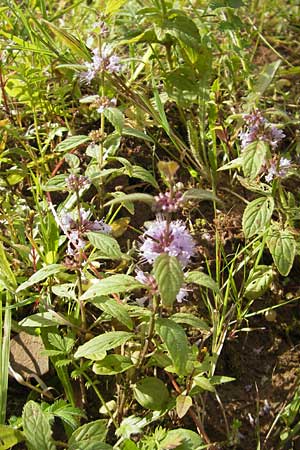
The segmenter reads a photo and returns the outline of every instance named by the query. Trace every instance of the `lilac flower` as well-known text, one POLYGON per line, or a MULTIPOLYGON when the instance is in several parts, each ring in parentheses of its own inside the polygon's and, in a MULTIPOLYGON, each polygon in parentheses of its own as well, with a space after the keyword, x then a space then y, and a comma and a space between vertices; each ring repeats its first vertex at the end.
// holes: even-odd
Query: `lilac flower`
POLYGON ((140 252, 143 258, 149 263, 153 263, 158 256, 164 253, 168 254, 168 255, 177 257, 182 266, 185 267, 194 253, 195 251, 195 244, 182 221, 173 221, 168 224, 167 221, 161 218, 157 218, 154 222, 150 223, 147 230, 143 236, 144 242, 140 248, 140 252))
POLYGON ((99 47, 92 50, 93 55, 92 62, 88 63, 86 61, 85 66, 88 70, 81 74, 81 80, 90 83, 95 76, 100 72, 107 71, 111 73, 118 73, 121 69, 120 58, 115 55, 111 55, 111 51, 109 47, 103 46, 102 50, 100 55, 99 47))
POLYGON ((247 125, 247 128, 239 134, 242 149, 243 149, 252 142, 260 140, 264 141, 270 144, 271 148, 274 149, 278 146, 279 142, 286 136, 283 131, 277 128, 263 117, 262 112, 256 109, 253 113, 244 115, 243 117, 247 125))
POLYGON ((176 192, 171 195, 171 192, 168 191, 164 193, 159 193, 159 195, 155 197, 155 208, 159 211, 170 212, 174 212, 178 210, 181 205, 183 201, 183 196, 181 192, 176 192))
POLYGON ((66 179, 67 187, 70 191, 74 191, 75 192, 82 188, 89 187, 90 185, 90 181, 88 177, 81 175, 74 174, 70 174, 66 179))
POLYGON ((101 232, 107 234, 111 233, 111 227, 102 220, 98 221, 99 220, 92 221, 88 219, 90 212, 80 208, 79 216, 78 218, 78 214, 75 220, 70 213, 66 213, 62 215, 61 219, 61 223, 65 233, 69 239, 68 248, 68 255, 74 255, 77 250, 83 249, 86 244, 85 235, 88 231, 94 231, 101 232))
POLYGON ((265 175, 265 181, 267 182, 271 182, 275 177, 279 177, 281 178, 285 176, 291 166, 291 162, 289 159, 285 158, 280 158, 279 163, 278 165, 278 161, 277 157, 274 157, 270 162, 268 167, 267 168, 267 175, 265 175))
MULTIPOLYGON (((157 283, 154 276, 146 272, 139 270, 136 275, 135 279, 146 286, 149 290, 149 294, 152 296, 159 293, 157 283)), ((185 288, 185 284, 179 291, 176 297, 177 302, 181 303, 184 299, 186 296, 188 291, 185 288)), ((139 303, 144 302, 147 300, 147 297, 143 297, 142 299, 139 299, 139 303)))

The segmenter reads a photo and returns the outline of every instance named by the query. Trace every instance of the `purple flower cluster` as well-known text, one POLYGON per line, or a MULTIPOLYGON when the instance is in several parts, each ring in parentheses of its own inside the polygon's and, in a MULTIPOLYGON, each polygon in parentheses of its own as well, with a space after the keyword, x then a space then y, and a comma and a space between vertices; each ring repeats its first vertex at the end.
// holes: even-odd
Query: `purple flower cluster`
POLYGON ((89 187, 91 183, 88 177, 81 175, 74 174, 70 174, 66 179, 66 182, 68 190, 75 192, 82 188, 89 187))
POLYGON ((262 115, 261 111, 257 110, 250 114, 245 114, 243 117, 246 123, 247 127, 245 130, 240 133, 241 147, 243 149, 251 143, 255 141, 261 140, 269 143, 272 149, 276 149, 279 143, 285 136, 282 130, 277 128, 266 119, 262 115))
POLYGON ((111 227, 104 222, 103 220, 99 221, 96 220, 92 221, 88 219, 90 212, 80 208, 79 216, 75 220, 70 213, 66 213, 62 215, 61 219, 61 223, 66 234, 69 239, 68 247, 67 251, 68 255, 75 255, 79 251, 84 248, 86 244, 85 235, 88 231, 92 231, 101 232, 107 234, 111 233, 111 227))
POLYGON ((170 191, 166 191, 165 193, 159 193, 159 195, 155 197, 155 209, 158 211, 168 212, 168 213, 177 211, 180 207, 181 206, 183 201, 183 197, 182 193, 178 191, 174 193, 172 193, 172 195, 170 191))
POLYGON ((195 244, 184 223, 178 220, 169 223, 161 218, 158 218, 149 224, 146 231, 143 236, 144 241, 140 248, 140 252, 144 260, 152 264, 158 256, 164 253, 168 254, 168 255, 177 257, 182 266, 185 267, 195 252, 195 244))
POLYGON ((121 71, 120 58, 115 55, 111 55, 110 49, 106 46, 103 46, 102 50, 100 55, 99 47, 92 50, 93 55, 91 63, 85 63, 86 71, 81 74, 81 80, 90 83, 95 77, 98 73, 106 71, 112 73, 117 73, 121 71))
POLYGON ((290 160, 286 158, 281 158, 280 157, 279 162, 277 157, 275 156, 274 158, 270 160, 267 166, 266 172, 265 179, 266 182, 270 182, 276 177, 283 178, 281 177, 287 176, 286 175, 292 164, 290 160))

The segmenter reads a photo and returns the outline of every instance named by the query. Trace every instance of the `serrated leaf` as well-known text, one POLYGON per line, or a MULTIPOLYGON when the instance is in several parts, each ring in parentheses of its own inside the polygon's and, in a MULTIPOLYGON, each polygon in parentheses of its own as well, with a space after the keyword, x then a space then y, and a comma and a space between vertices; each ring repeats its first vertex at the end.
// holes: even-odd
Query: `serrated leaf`
POLYGON ((215 389, 211 382, 206 377, 199 375, 198 375, 193 378, 194 383, 202 389, 206 391, 214 392, 215 390, 215 389))
POLYGON ((151 184, 154 188, 158 189, 159 187, 157 182, 153 175, 150 172, 150 171, 140 166, 134 165, 133 165, 131 169, 131 173, 130 175, 131 177, 140 179, 145 182, 151 184))
POLYGON ((193 403, 193 401, 191 397, 187 395, 181 394, 176 397, 176 410, 177 414, 180 419, 184 417, 193 403))
POLYGON ((120 274, 116 274, 98 281, 93 285, 85 292, 81 298, 81 300, 87 300, 97 296, 102 296, 120 293, 123 293, 131 291, 135 289, 140 289, 144 287, 144 285, 138 282, 134 277, 127 275, 120 274))
POLYGON ((274 205, 274 201, 273 197, 270 196, 266 197, 260 197, 254 200, 248 204, 244 211, 243 215, 242 224, 244 233, 246 238, 249 238, 256 234, 257 234, 264 230, 269 224, 273 213, 274 205))
POLYGON ((120 322, 126 326, 130 330, 132 330, 134 325, 132 320, 129 315, 126 308, 123 304, 119 303, 114 299, 110 298, 106 298, 96 297, 96 299, 92 300, 92 303, 101 310, 115 318, 120 322))
POLYGON ((292 268, 296 252, 296 242, 293 234, 287 229, 281 229, 276 223, 270 227, 267 237, 267 245, 272 256, 275 264, 280 274, 284 276, 287 276, 292 268))
POLYGON ((187 337, 182 327, 170 319, 158 318, 155 326, 157 334, 159 335, 165 345, 167 349, 176 371, 177 371, 178 375, 184 375, 188 358, 189 347, 187 337))
POLYGON ((80 418, 85 418, 85 415, 81 409, 73 406, 69 404, 65 401, 60 399, 50 405, 46 404, 46 411, 54 416, 59 418, 74 430, 74 429, 78 428, 80 418))
POLYGON ((270 285, 272 281, 273 277, 273 268, 265 265, 258 265, 250 271, 248 278, 246 282, 244 295, 247 299, 252 300, 257 298, 264 294, 270 285))
POLYGON ((17 430, 12 427, 4 425, 0 425, 0 450, 7 450, 9 449, 18 443, 24 441, 24 437, 22 433, 18 430, 17 430))
POLYGON ((210 329, 209 325, 202 319, 201 319, 190 313, 175 313, 177 314, 173 314, 170 318, 175 322, 189 325, 197 329, 202 330, 209 331, 210 329))
POLYGON ((98 361, 94 364, 92 369, 95 374, 99 375, 113 375, 124 372, 133 367, 134 367, 134 363, 132 361, 129 357, 117 354, 108 355, 100 361, 98 361))
POLYGON ((105 439, 107 434, 108 428, 108 423, 106 419, 100 419, 95 421, 87 423, 83 425, 73 432, 68 442, 68 446, 70 446, 73 450, 77 450, 79 448, 78 444, 82 444, 85 441, 89 442, 90 441, 98 441, 99 445, 99 449, 101 449, 100 445, 105 439))
POLYGON ((134 396, 136 400, 139 404, 145 408, 153 410, 159 410, 163 409, 166 405, 169 399, 169 393, 163 381, 158 378, 152 377, 147 377, 138 381, 133 388, 134 396))
POLYGON ((19 292, 27 288, 44 280, 49 277, 61 272, 65 270, 65 266, 61 264, 50 264, 34 273, 27 281, 23 283, 18 287, 16 292, 19 292))
POLYGON ((59 174, 49 179, 42 187, 44 191, 51 192, 65 190, 66 188, 67 183, 66 182, 66 178, 67 178, 65 174, 59 174))
POLYGON ((24 434, 30 450, 56 450, 52 436, 51 427, 49 421, 49 416, 45 413, 41 409, 40 405, 33 401, 30 401, 25 404, 23 411, 22 417, 23 421, 23 428, 24 434))
POLYGON ((152 205, 154 201, 154 197, 148 194, 138 193, 134 193, 132 194, 126 194, 120 195, 114 199, 111 200, 107 202, 104 206, 109 206, 114 205, 120 203, 133 202, 137 201, 147 203, 151 205, 152 205))
POLYGON ((122 253, 119 245, 117 241, 113 237, 108 235, 104 233, 96 232, 88 232, 87 235, 89 242, 96 248, 100 251, 99 257, 105 259, 118 260, 122 259, 122 253))
POLYGON ((162 254, 155 259, 153 270, 153 273, 157 283, 163 306, 167 307, 171 307, 176 299, 178 293, 183 284, 184 280, 182 268, 178 260, 175 256, 170 256, 167 254, 162 254))
POLYGON ((186 283, 194 283, 200 286, 202 286, 210 289, 217 293, 220 293, 220 290, 217 284, 209 275, 199 271, 190 271, 187 275, 185 279, 186 283))
POLYGON ((108 108, 107 107, 104 111, 105 116, 108 120, 115 128, 118 133, 118 134, 122 134, 123 127, 124 123, 124 117, 123 113, 117 108, 112 107, 108 108))
POLYGON ((67 138, 56 146, 55 150, 59 152, 66 152, 75 148, 91 140, 88 136, 82 135, 74 135, 76 136, 71 136, 67 138))
POLYGON ((114 348, 121 346, 134 336, 134 334, 128 332, 120 331, 111 331, 91 339, 91 340, 80 346, 78 348, 74 356, 76 358, 84 357, 88 359, 94 359, 93 355, 97 354, 98 351, 105 352, 114 348))
POLYGON ((251 181, 258 175, 262 167, 265 162, 268 149, 269 148, 267 143, 263 141, 258 140, 253 142, 246 146, 242 153, 243 165, 243 170, 245 177, 249 177, 251 181))

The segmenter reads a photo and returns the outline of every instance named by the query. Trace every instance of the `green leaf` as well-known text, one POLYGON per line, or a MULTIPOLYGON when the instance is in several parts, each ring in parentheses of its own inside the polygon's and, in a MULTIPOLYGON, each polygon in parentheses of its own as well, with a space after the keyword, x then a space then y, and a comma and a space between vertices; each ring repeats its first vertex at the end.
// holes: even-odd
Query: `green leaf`
POLYGON ((65 324, 65 321, 58 316, 49 311, 46 312, 42 313, 37 313, 26 317, 22 320, 19 323, 20 326, 25 327, 31 327, 35 328, 40 327, 51 327, 65 324))
POLYGON ((122 134, 126 136, 133 136, 139 139, 145 140, 145 141, 149 142, 154 143, 154 142, 153 138, 152 138, 141 131, 141 130, 133 128, 124 127, 123 130, 122 134))
POLYGON ((199 450, 207 448, 207 445, 203 445, 203 442, 200 436, 196 433, 190 430, 186 429, 179 428, 179 429, 168 431, 166 437, 160 443, 161 449, 164 450, 175 448, 177 450, 199 450))
POLYGON ((96 249, 100 250, 99 255, 100 258, 105 259, 118 260, 122 259, 122 253, 117 240, 110 236, 104 233, 96 232, 88 232, 87 235, 89 241, 96 249))
POLYGON ((105 352, 114 348, 121 346, 134 336, 134 334, 128 332, 120 331, 111 331, 91 339, 91 340, 80 346, 78 348, 74 356, 76 358, 84 357, 88 359, 94 359, 94 355, 101 350, 101 352, 105 352))
POLYGON ((281 229, 278 224, 273 224, 270 228, 267 237, 267 245, 272 256, 275 264, 280 274, 284 276, 287 276, 292 268, 296 252, 296 243, 295 238, 292 232, 287 229, 281 229))
POLYGON ((0 425, 0 450, 5 450, 9 449, 18 443, 24 441, 24 437, 22 433, 12 427, 4 425, 0 425))
POLYGON ((214 392, 215 390, 215 389, 211 382, 206 377, 199 375, 198 375, 193 378, 194 383, 202 389, 206 391, 214 392))
POLYGON ((87 47, 75 37, 66 31, 61 29, 57 27, 51 22, 45 21, 47 20, 42 19, 42 22, 46 24, 60 41, 63 43, 76 54, 81 58, 90 60, 91 56, 89 51, 87 47))
POLYGON ((50 192, 66 190, 66 184, 67 186, 66 179, 67 178, 66 174, 59 174, 49 179, 42 187, 44 191, 50 192))
POLYGON ((193 402, 192 398, 190 396, 182 394, 181 394, 176 397, 176 410, 177 414, 180 419, 184 417, 187 413, 190 407, 192 406, 193 402))
POLYGON ((226 383, 235 381, 236 379, 236 378, 225 376, 212 376, 210 379, 210 383, 213 385, 217 385, 226 383))
POLYGON ((202 286, 210 289, 214 291, 215 292, 220 294, 220 290, 216 282, 208 275, 202 272, 198 271, 190 271, 187 275, 185 279, 186 283, 194 283, 200 286, 202 286))
POLYGON ((129 315, 126 308, 124 304, 118 303, 115 299, 104 297, 105 298, 97 297, 91 301, 97 307, 114 318, 115 318, 120 322, 126 326, 130 330, 132 330, 134 325, 132 320, 129 315))
POLYGON ((76 136, 71 136, 67 138, 56 146, 55 150, 59 152, 66 152, 75 148, 91 140, 88 136, 82 135, 74 135, 76 136))
POLYGON ((117 108, 112 107, 105 109, 104 112, 105 117, 109 120, 119 134, 123 134, 122 133, 124 122, 124 117, 123 113, 117 108))
POLYGON ((60 418, 63 422, 69 426, 74 430, 74 429, 78 428, 80 418, 85 418, 85 415, 81 409, 73 406, 69 404, 65 401, 60 399, 50 405, 46 404, 44 410, 49 413, 56 417, 60 418))
POLYGON ((255 103, 261 98, 272 82, 275 75, 281 64, 282 60, 277 60, 264 66, 263 70, 259 75, 257 80, 253 88, 253 92, 250 93, 248 97, 248 103, 255 103))
POLYGON ((243 163, 243 169, 244 175, 252 180, 259 174, 261 168, 265 161, 269 146, 266 142, 259 140, 253 142, 246 146, 242 153, 243 163))
POLYGON ((212 192, 202 189, 188 189, 183 195, 183 199, 187 201, 189 200, 208 201, 213 201, 220 202, 220 201, 212 192))
POLYGON ((159 410, 163 409, 166 405, 169 399, 169 394, 168 390, 162 380, 154 377, 146 377, 146 378, 139 380, 133 388, 134 396, 136 400, 139 404, 145 408, 152 410, 159 410))
POLYGON ((189 325, 197 329, 202 330, 209 331, 210 329, 209 325, 203 320, 190 313, 175 313, 177 314, 173 314, 170 318, 175 322, 189 325))
POLYGON ((35 284, 39 283, 49 277, 61 272, 65 270, 65 266, 61 264, 51 264, 44 267, 33 274, 27 281, 23 283, 18 287, 16 292, 19 292, 35 284))
POLYGON ((114 199, 109 201, 104 205, 105 207, 113 205, 120 203, 133 202, 137 201, 147 203, 152 205, 154 201, 154 197, 148 194, 138 193, 134 193, 132 194, 127 194, 121 195, 114 199))
POLYGON ((120 274, 116 274, 98 281, 93 285, 85 292, 81 298, 81 300, 87 300, 97 296, 102 296, 133 291, 131 290, 144 288, 144 285, 138 282, 134 277, 127 275, 120 274))
POLYGON ((266 229, 269 225, 273 213, 274 205, 274 201, 273 197, 269 196, 267 197, 260 197, 254 200, 248 204, 244 211, 243 215, 242 224, 244 233, 246 238, 249 238, 256 234, 258 234, 262 231, 266 229))
POLYGON ((26 403, 24 407, 22 416, 23 422, 23 428, 27 443, 30 450, 56 450, 52 436, 51 427, 49 421, 49 416, 43 412, 39 404, 31 400, 26 403))
POLYGON ((136 178, 140 179, 145 182, 151 184, 154 188, 158 189, 159 187, 157 182, 153 175, 150 172, 150 171, 140 166, 134 165, 133 165, 131 169, 131 173, 129 174, 132 178, 136 178))
POLYGON ((4 250, 2 242, 0 242, 0 287, 2 283, 6 289, 10 291, 14 291, 17 285, 15 277, 13 272, 7 259, 6 254, 4 250))
POLYGON ((234 169, 239 168, 241 167, 243 163, 243 158, 241 157, 239 157, 229 162, 223 166, 217 169, 217 171, 221 171, 234 169))
POLYGON ((163 306, 167 307, 171 307, 176 299, 177 294, 182 286, 184 281, 182 268, 176 256, 170 256, 167 254, 162 254, 155 259, 153 270, 153 273, 157 283, 163 306))
POLYGON ((126 0, 107 0, 105 3, 105 15, 110 15, 118 11, 126 2, 126 0))
POLYGON ((258 298, 264 294, 270 285, 272 281, 273 277, 273 268, 265 265, 258 265, 250 271, 248 278, 246 282, 244 295, 247 299, 252 300, 258 298))
MULTIPOLYGON (((101 444, 106 438, 107 433, 108 429, 108 423, 106 419, 101 419, 94 421, 83 425, 74 431, 69 440, 68 445, 70 449, 74 450, 83 449, 87 448, 81 445, 90 443, 94 441, 98 442, 99 450, 105 449, 105 447, 102 447, 101 444)), ((111 448, 110 446, 106 448, 111 448)))
POLYGON ((133 367, 134 367, 134 363, 132 361, 129 357, 117 354, 111 354, 113 355, 108 355, 100 361, 94 363, 92 370, 98 375, 113 375, 124 372, 133 367))
POLYGON ((171 319, 161 318, 156 319, 156 331, 166 346, 167 349, 176 371, 180 375, 184 375, 188 358, 189 347, 187 337, 182 327, 171 319))

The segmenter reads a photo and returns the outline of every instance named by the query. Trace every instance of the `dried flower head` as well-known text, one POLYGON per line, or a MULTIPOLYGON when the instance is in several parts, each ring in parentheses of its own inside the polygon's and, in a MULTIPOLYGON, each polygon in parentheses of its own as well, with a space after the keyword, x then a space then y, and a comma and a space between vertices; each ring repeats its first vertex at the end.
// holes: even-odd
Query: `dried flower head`
POLYGON ((91 104, 91 108, 96 108, 98 113, 103 113, 107 108, 114 107, 116 106, 117 102, 116 98, 111 98, 111 99, 106 96, 101 96, 103 97, 99 97, 91 104))
POLYGON ((195 252, 195 244, 184 223, 180 221, 173 221, 169 223, 165 220, 159 217, 148 225, 146 231, 143 236, 144 241, 140 248, 140 252, 143 259, 152 264, 158 256, 164 253, 168 254, 168 255, 177 257, 182 266, 185 267, 195 252))

